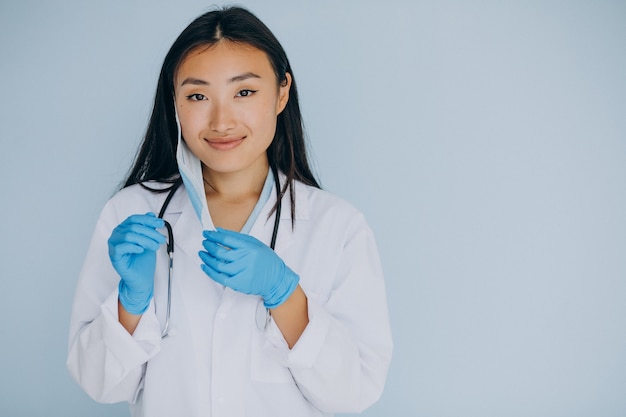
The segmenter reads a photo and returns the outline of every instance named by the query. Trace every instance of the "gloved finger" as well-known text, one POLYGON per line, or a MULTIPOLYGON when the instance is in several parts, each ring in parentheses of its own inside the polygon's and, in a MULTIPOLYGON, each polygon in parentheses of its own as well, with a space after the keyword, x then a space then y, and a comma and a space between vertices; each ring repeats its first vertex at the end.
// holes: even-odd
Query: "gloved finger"
POLYGON ((127 227, 127 233, 135 233, 150 238, 158 244, 162 244, 166 242, 166 238, 165 235, 151 227, 143 225, 138 224, 134 224, 127 227))
POLYGON ((212 242, 217 243, 228 248, 237 249, 250 246, 250 242, 246 239, 247 235, 222 229, 214 231, 210 231, 206 230, 203 233, 204 238, 212 242))
POLYGON ((216 232, 223 234, 227 236, 230 236, 243 242, 245 242, 251 244, 257 243, 261 243, 260 241, 253 236, 246 234, 230 230, 217 227, 216 232))
POLYGON ((127 243, 123 243, 109 246, 109 254, 110 258, 114 261, 121 259, 126 255, 139 254, 144 253, 145 249, 135 244, 125 242, 127 243))
POLYGON ((147 234, 145 230, 142 230, 141 233, 130 231, 122 234, 111 236, 110 243, 114 245, 125 243, 132 243, 149 250, 156 251, 161 244, 165 243, 165 237, 159 233, 153 230, 147 234))
POLYGON ((155 229, 164 227, 164 223, 163 219, 159 218, 153 213, 150 212, 143 215, 139 214, 132 215, 125 219, 121 224, 139 224, 155 229))
POLYGON ((225 247, 210 240, 206 239, 202 241, 203 248, 212 256, 221 260, 230 261, 229 256, 234 250, 225 247))
POLYGON ((205 239, 202 244, 208 254, 209 254, 213 257, 224 262, 233 262, 238 260, 244 255, 242 250, 236 250, 224 247, 223 245, 213 242, 209 240, 205 239))
POLYGON ((245 268, 242 264, 236 263, 224 262, 211 256, 208 252, 200 251, 199 256, 205 265, 206 265, 218 273, 231 277, 241 272, 245 268))
POLYGON ((165 236, 150 225, 146 225, 139 223, 135 223, 127 221, 124 221, 113 230, 112 235, 121 236, 122 240, 125 234, 132 233, 136 233, 145 235, 152 238, 154 240, 159 243, 163 243, 166 241, 165 236))
POLYGON ((216 282, 222 285, 226 285, 226 283, 229 277, 224 274, 218 272, 214 270, 210 267, 204 263, 203 262, 200 266, 204 273, 210 278, 216 282))

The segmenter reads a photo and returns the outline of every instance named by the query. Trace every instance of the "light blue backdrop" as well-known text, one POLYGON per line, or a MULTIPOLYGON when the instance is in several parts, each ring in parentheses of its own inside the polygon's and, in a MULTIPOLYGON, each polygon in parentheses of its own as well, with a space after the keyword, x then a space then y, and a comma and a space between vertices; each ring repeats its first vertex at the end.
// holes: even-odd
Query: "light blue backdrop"
MULTIPOLYGON (((625 416, 626 407, 626 1, 283 1, 253 0, 243 2, 274 30, 290 56, 301 92, 302 105, 316 164, 324 186, 362 208, 376 233, 386 273, 396 352, 383 399, 364 416, 489 417, 625 416)), ((0 172, 3 182, 0 209, 0 257, 0 416, 128 416, 127 406, 94 404, 70 378, 65 368, 68 323, 75 283, 97 215, 126 173, 146 124, 160 64, 173 39, 193 18, 211 6, 203 1, 21 1, 0 2, 0 172)))

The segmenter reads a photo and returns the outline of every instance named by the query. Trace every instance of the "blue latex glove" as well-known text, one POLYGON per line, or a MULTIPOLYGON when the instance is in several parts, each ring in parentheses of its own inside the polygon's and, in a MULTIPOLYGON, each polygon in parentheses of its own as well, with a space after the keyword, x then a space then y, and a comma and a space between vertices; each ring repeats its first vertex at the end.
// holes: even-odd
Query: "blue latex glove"
POLYGON ((299 281, 298 275, 288 268, 277 254, 270 248, 252 236, 218 228, 217 231, 203 231, 204 238, 203 245, 206 251, 198 252, 202 261, 201 268, 210 278, 219 283, 246 294, 258 295, 262 297, 267 308, 274 308, 284 303, 295 290, 299 281))
POLYGON ((144 215, 133 215, 129 217, 114 229, 108 241, 109 255, 113 266, 121 278, 119 285, 119 299, 122 305, 129 313, 139 315, 146 311, 153 295, 154 283, 154 275, 156 263, 156 251, 160 245, 166 242, 166 238, 155 229, 165 227, 162 219, 156 217, 154 213, 148 213, 144 215))

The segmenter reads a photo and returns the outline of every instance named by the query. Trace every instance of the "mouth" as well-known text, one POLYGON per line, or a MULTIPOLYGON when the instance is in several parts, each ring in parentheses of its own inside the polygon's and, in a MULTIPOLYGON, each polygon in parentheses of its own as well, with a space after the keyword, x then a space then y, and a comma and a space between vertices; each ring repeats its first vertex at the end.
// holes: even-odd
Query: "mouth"
POLYGON ((246 136, 241 137, 223 137, 217 138, 205 139, 209 146, 216 150, 225 151, 230 150, 240 145, 246 138, 246 136))

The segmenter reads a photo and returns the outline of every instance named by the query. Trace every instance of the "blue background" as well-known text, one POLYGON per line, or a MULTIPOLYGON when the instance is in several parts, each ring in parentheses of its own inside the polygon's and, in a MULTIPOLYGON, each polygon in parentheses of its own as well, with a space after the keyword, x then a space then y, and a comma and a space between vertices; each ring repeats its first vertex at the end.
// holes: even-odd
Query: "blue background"
MULTIPOLYGON (((251 0, 243 2, 273 30, 288 51, 299 87, 315 166, 325 188, 346 198, 364 211, 376 234, 386 274, 395 344, 395 353, 384 397, 363 416, 488 417, 625 416, 626 404, 626 1, 305 1, 251 0)), ((0 173, 2 182, 0 242, 0 416, 128 416, 127 405, 102 405, 92 402, 70 378, 65 366, 69 318, 75 283, 99 211, 125 176, 146 125, 162 58, 178 33, 211 4, 199 1, 1 1, 0 5, 0 173)))

